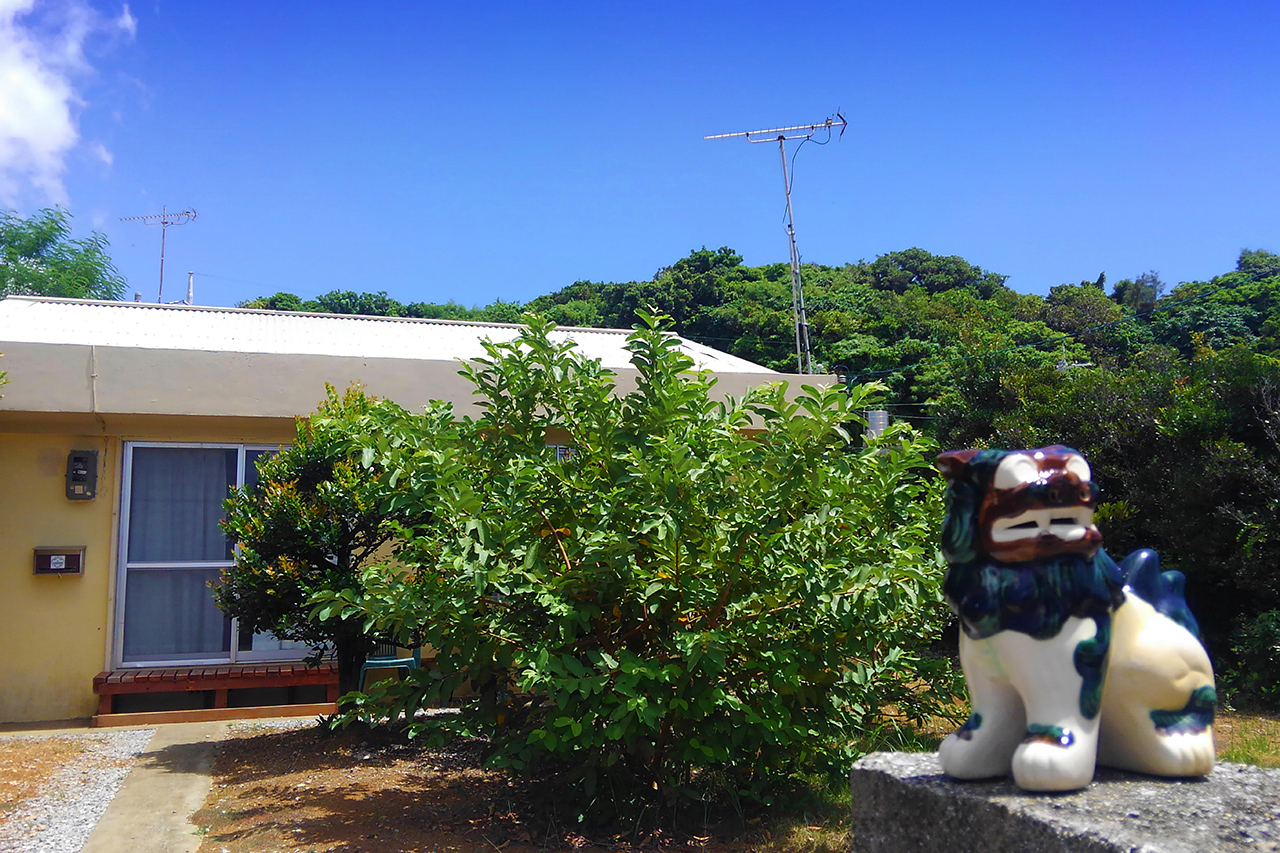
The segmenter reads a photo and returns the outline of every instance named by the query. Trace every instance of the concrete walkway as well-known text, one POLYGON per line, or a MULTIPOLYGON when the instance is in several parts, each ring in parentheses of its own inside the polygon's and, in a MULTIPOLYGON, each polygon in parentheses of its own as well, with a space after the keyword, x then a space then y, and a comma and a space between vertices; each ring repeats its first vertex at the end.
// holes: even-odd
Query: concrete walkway
POLYGON ((198 849, 202 840, 189 818, 202 806, 210 791, 214 745, 225 736, 228 724, 223 722, 160 724, 153 737, 90 835, 81 853, 190 853, 198 849))

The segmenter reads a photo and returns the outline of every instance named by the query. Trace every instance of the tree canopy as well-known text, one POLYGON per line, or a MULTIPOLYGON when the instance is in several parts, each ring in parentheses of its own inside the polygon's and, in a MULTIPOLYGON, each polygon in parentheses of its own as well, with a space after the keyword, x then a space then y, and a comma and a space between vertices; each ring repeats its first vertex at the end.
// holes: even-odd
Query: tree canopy
POLYGON ((43 209, 25 219, 12 212, 0 212, 0 295, 29 295, 116 300, 122 297, 126 289, 126 281, 118 273, 108 254, 108 240, 96 231, 86 238, 71 238, 71 216, 64 209, 43 209))
POLYGON ((226 502, 223 528, 238 545, 235 568, 226 571, 214 594, 219 607, 249 632, 269 632, 282 639, 303 642, 320 652, 332 652, 338 661, 340 686, 345 690, 356 690, 358 672, 376 642, 361 619, 310 620, 311 598, 318 590, 358 586, 360 571, 412 520, 405 512, 385 506, 391 494, 377 486, 361 463, 363 456, 358 440, 375 440, 411 416, 391 401, 371 399, 354 387, 340 396, 330 387, 327 398, 311 417, 297 419, 295 440, 278 453, 266 455, 258 463, 256 481, 235 492, 226 502))

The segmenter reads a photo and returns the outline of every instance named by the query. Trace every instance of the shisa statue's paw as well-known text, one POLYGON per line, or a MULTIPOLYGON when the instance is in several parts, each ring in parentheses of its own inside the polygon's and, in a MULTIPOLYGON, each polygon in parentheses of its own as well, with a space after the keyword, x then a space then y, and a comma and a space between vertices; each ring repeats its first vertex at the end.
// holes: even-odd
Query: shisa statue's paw
POLYGON ((998 644, 990 640, 975 640, 963 635, 960 641, 960 658, 965 671, 973 711, 963 726, 944 740, 939 749, 939 760, 944 773, 958 779, 980 779, 1006 775, 1010 772, 1013 755, 1026 731, 1026 715, 1022 698, 1007 677, 1000 657, 998 644))
POLYGON ((939 758, 943 772, 956 779, 982 779, 1007 775, 1011 770, 1013 755, 1021 739, 1019 734, 1025 726, 1021 713, 1017 714, 1015 720, 1009 720, 1006 715, 989 712, 986 717, 979 711, 974 711, 964 725, 945 739, 939 748, 939 758))
POLYGON ((1104 715, 1099 743, 1099 762, 1110 767, 1163 776, 1204 776, 1211 772, 1215 762, 1215 752, 1212 719, 1214 698, 1212 686, 1206 686, 1194 692, 1184 708, 1178 711, 1149 711, 1144 707, 1113 709, 1111 718, 1104 715))
POLYGON ((1172 733, 1161 736, 1158 744, 1152 755, 1151 769, 1145 771, 1166 776, 1203 776, 1211 773, 1215 760, 1215 752, 1212 729, 1196 733, 1172 733))
POLYGON ((1025 740, 1018 746, 1013 757, 1012 770, 1016 784, 1025 790, 1038 791, 1066 791, 1084 788, 1092 781, 1096 760, 1095 738, 1080 735, 1066 727, 1033 724, 1028 727, 1025 740))
POLYGON ((1171 776, 1200 776, 1208 774, 1212 769, 1215 758, 1212 724, 1216 705, 1216 691, 1212 685, 1204 685, 1192 692, 1183 708, 1173 711, 1152 711, 1147 715, 1155 734, 1147 750, 1145 772, 1171 776))

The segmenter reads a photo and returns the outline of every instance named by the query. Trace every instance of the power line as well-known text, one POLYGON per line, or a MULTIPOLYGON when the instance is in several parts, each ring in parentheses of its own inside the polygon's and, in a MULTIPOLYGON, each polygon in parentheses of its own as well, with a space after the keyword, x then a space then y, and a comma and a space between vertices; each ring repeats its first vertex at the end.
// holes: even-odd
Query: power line
POLYGON ((251 285, 268 289, 274 286, 258 282, 218 275, 201 272, 195 272, 194 275, 202 277, 251 285))

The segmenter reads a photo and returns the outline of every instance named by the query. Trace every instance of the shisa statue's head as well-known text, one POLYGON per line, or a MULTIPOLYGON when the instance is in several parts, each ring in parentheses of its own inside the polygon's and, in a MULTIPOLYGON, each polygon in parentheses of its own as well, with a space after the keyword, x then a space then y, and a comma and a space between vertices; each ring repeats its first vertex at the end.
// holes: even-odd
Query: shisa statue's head
POLYGON ((940 454, 937 463, 948 483, 946 496, 947 514, 943 530, 943 552, 950 563, 966 563, 976 560, 1010 563, 1034 562, 1068 554, 1091 558, 1101 545, 1101 535, 1092 521, 1098 490, 1092 481, 1089 464, 1078 452, 1060 444, 1037 449, 1019 450, 961 450, 940 454))

